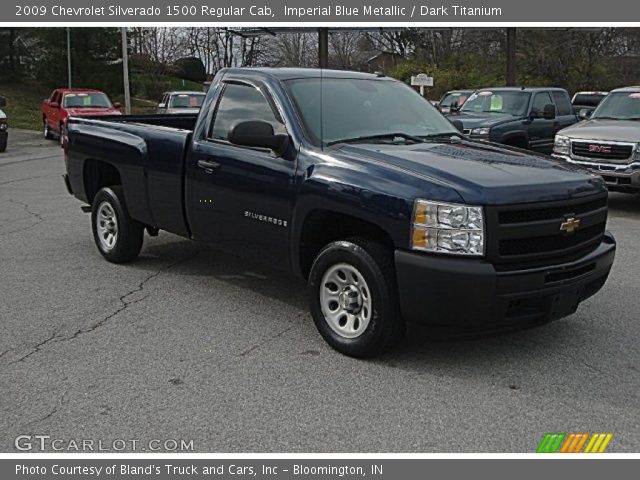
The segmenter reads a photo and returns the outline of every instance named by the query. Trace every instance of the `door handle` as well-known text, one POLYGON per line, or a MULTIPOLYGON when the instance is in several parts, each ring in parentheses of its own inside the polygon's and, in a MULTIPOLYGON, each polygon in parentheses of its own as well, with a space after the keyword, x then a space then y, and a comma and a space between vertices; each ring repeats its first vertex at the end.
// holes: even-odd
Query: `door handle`
POLYGON ((217 162, 208 160, 201 159, 197 161, 198 168, 199 167, 205 170, 205 173, 209 173, 207 174, 213 173, 213 171, 218 169, 221 165, 217 162))

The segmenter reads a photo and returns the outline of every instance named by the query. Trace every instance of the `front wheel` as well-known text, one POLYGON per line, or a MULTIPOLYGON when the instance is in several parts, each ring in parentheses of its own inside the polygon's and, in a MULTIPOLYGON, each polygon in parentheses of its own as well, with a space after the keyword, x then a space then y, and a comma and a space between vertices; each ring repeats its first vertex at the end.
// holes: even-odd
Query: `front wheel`
POLYGON ((124 263, 134 260, 138 256, 142 246, 144 229, 143 225, 131 218, 128 213, 121 185, 102 188, 96 195, 92 204, 92 227, 94 240, 102 256, 109 261, 115 263, 124 263))
POLYGON ((353 357, 370 357, 380 354, 396 345, 404 336, 405 326, 400 314, 392 253, 390 249, 378 243, 357 238, 330 243, 320 252, 314 262, 309 276, 310 304, 311 311, 315 324, 323 338, 337 351, 353 357))
POLYGON ((60 126, 60 131, 59 138, 60 146, 64 148, 64 143, 67 135, 67 131, 66 127, 62 124, 60 126))

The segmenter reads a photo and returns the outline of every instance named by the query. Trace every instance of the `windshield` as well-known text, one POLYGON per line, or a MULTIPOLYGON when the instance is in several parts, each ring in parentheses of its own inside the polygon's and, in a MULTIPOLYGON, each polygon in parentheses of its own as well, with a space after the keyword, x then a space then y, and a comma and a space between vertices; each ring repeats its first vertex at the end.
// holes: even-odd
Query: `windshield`
POLYGON ((440 107, 450 107, 455 101, 458 106, 462 106, 468 98, 469 93, 459 92, 448 92, 443 98, 440 103, 440 107))
POLYGON ((476 92, 469 97, 460 110, 466 112, 499 113, 509 114, 515 116, 520 116, 525 115, 531 94, 526 92, 518 91, 489 91, 485 90, 476 92))
POLYGON ((599 105, 594 112, 591 118, 605 118, 625 120, 636 120, 640 119, 640 91, 638 92, 619 92, 609 94, 599 105))
POLYGON ((572 102, 572 104, 576 106, 595 107, 599 104, 606 95, 607 94, 576 94, 572 102))
POLYGON ((445 134, 455 135, 459 133, 452 124, 425 99, 412 89, 402 83, 386 79, 309 78, 286 81, 291 96, 308 133, 317 144, 325 145, 342 141, 374 136, 380 138, 396 134, 406 139, 445 134))
POLYGON ((177 95, 172 95, 169 107, 172 108, 200 108, 202 105, 205 98, 205 94, 175 94, 177 95))
POLYGON ((110 99, 103 93, 69 93, 64 95, 63 107, 68 108, 113 108, 110 99))

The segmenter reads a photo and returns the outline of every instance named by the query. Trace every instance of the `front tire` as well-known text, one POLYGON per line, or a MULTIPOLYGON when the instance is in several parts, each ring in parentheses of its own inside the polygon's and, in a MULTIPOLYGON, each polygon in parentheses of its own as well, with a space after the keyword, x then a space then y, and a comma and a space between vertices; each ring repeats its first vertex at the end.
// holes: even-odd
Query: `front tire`
POLYGON ((102 188, 96 195, 92 203, 92 213, 91 217, 94 240, 99 251, 106 260, 113 263, 124 263, 129 262, 137 258, 142 246, 144 229, 143 225, 131 218, 126 207, 122 188, 120 185, 102 188))
POLYGON ((381 244, 363 239, 354 238, 334 242, 323 248, 314 261, 309 277, 310 307, 313 318, 320 334, 335 350, 350 356, 362 358, 376 356, 390 349, 402 340, 405 332, 405 325, 400 313, 392 251, 381 244))

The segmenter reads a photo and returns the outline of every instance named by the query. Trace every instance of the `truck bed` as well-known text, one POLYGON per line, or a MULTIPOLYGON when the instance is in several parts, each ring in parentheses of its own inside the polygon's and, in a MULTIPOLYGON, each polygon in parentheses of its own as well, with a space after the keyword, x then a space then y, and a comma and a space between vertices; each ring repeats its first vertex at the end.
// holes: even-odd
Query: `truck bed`
POLYGON ((198 115, 124 115, 89 118, 75 117, 70 119, 68 127, 69 145, 67 163, 70 185, 74 195, 81 200, 90 203, 97 189, 91 182, 93 169, 114 167, 120 174, 130 215, 135 219, 147 225, 155 226, 180 235, 189 235, 183 208, 184 198, 184 157, 198 115))

